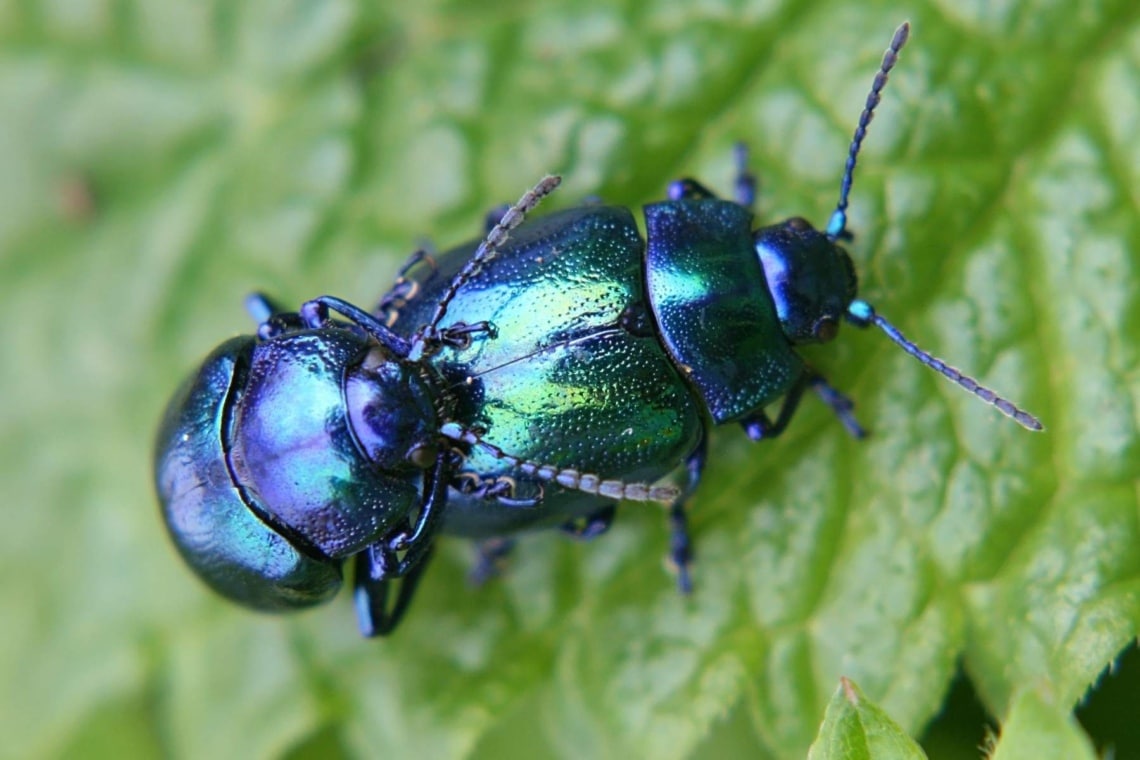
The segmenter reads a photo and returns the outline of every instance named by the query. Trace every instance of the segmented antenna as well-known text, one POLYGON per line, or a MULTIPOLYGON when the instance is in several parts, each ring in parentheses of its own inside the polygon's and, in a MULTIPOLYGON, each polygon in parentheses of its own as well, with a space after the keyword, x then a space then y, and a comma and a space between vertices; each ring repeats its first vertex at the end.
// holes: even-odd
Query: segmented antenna
POLYGON ((1033 431, 1044 431, 1042 423, 1035 417, 958 370, 916 346, 888 321, 876 313, 869 304, 861 300, 855 300, 849 305, 847 315, 850 321, 862 328, 874 323, 897 344, 922 363, 994 407, 1026 428, 1033 431))
POLYGON ((474 431, 454 422, 443 424, 440 430, 441 434, 452 440, 479 447, 491 454, 494 458, 506 461, 524 474, 546 482, 552 482, 566 488, 617 500, 650 501, 671 504, 681 495, 679 489, 671 486, 655 486, 643 483, 629 483, 615 479, 603 480, 599 476, 580 472, 571 468, 560 468, 553 465, 535 463, 509 454, 498 447, 485 441, 474 431))
POLYGON ((423 337, 428 338, 436 335, 439 325, 458 290, 481 270, 482 266, 494 257, 500 248, 507 240, 511 231, 523 222, 527 214, 535 208, 541 200, 554 191, 561 184, 561 177, 556 175, 547 175, 532 188, 522 195, 518 201, 507 210, 498 223, 488 233, 469 260, 464 265, 452 280, 447 290, 437 303, 431 320, 421 333, 423 337))
POLYGON ((875 77, 858 122, 850 147, 841 186, 839 200, 827 226, 827 235, 832 241, 842 237, 846 231, 848 198, 851 187, 858 154, 872 119, 874 111, 881 100, 881 94, 888 80, 888 75, 897 62, 899 52, 908 40, 910 28, 909 22, 904 22, 895 32, 891 42, 883 57, 879 70, 875 77))

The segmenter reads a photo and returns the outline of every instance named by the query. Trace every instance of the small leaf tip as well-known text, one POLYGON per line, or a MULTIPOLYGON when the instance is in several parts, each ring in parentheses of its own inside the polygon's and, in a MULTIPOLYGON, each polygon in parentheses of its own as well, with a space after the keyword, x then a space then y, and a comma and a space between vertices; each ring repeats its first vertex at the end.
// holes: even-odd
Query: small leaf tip
POLYGON ((853 682, 845 676, 841 676, 840 681, 846 699, 853 705, 858 705, 860 701, 858 693, 853 682))

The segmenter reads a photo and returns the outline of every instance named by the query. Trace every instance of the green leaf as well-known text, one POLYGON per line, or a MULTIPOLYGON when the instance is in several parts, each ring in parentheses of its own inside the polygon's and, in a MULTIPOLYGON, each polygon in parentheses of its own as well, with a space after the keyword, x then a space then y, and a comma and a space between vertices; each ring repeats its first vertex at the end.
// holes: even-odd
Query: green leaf
MULTIPOLYGON (((0 731, 8 755, 199 755, 418 754, 434 757, 804 757, 836 679, 847 675, 912 736, 939 713, 950 681, 961 666, 991 714, 1017 720, 1031 694, 1049 694, 1052 713, 1063 716, 1140 628, 1140 293, 1140 16, 1130 1, 1003 3, 734 0, 367 3, 360 0, 25 0, 0 4, 0 404, 0 477, 5 509, 0 541, 0 731), (854 400, 870 439, 852 441, 823 406, 809 397, 782 438, 754 445, 732 426, 714 432, 706 475, 692 505, 696 594, 682 600, 662 566, 669 531, 659 512, 628 504, 610 535, 584 546, 547 534, 525 535, 503 581, 468 589, 469 544, 443 539, 406 624, 389 641, 361 641, 347 599, 293 618, 263 618, 215 599, 182 567, 157 514, 150 481, 151 438, 165 400, 198 359, 224 338, 251 329, 240 303, 256 287, 294 303, 325 292, 370 305, 389 287, 401 262, 427 236, 443 249, 478 235, 484 212, 555 170, 567 180, 546 208, 574 205, 590 194, 637 208, 684 175, 731 193, 733 142, 750 144, 763 223, 799 214, 822 226, 833 207, 851 133, 890 33, 907 17, 914 26, 861 153, 849 210, 861 294, 917 343, 1035 412, 1048 430, 1031 435, 919 365, 879 334, 846 329, 833 344, 803 350, 808 360, 854 400)), ((1018 742, 1047 740, 1046 726, 1027 720, 1018 742)))
POLYGON ((841 678, 839 687, 828 705, 820 731, 808 754, 809 760, 925 760, 926 756, 915 742, 877 706, 868 701, 856 685, 846 678, 841 678))
POLYGON ((1010 713, 1003 725, 1001 736, 991 756, 991 760, 1048 760, 1053 757, 1062 760, 1092 760, 1098 756, 1087 737, 1071 717, 1068 710, 1055 704, 1050 700, 1033 691, 1020 691, 1014 696, 1010 713))

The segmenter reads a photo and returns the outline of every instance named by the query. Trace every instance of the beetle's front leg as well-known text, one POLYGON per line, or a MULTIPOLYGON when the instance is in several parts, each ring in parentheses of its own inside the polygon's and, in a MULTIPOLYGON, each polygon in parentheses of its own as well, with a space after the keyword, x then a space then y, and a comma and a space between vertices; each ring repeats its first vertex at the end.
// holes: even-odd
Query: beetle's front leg
POLYGON ((821 375, 813 375, 807 382, 821 399, 829 406, 851 436, 857 439, 861 439, 867 437, 867 432, 858 422, 853 413, 854 401, 831 385, 821 375))
POLYGON ((430 548, 420 555, 418 562, 399 579, 390 572, 398 563, 394 553, 374 543, 355 557, 354 600, 361 634, 366 637, 386 636, 392 632, 401 620, 409 605, 430 557, 430 548), (396 583, 400 583, 394 602, 389 606, 390 587, 396 583))
POLYGON ((776 419, 773 422, 763 410, 758 411, 742 420, 741 424, 748 436, 754 441, 775 438, 784 431, 796 411, 804 393, 809 387, 829 406, 848 432, 855 438, 860 439, 866 436, 866 432, 853 415, 854 402, 844 394, 829 384, 821 375, 809 370, 800 376, 786 394, 776 419))
POLYGON ((363 635, 367 637, 387 635, 398 625, 410 602, 428 560, 435 536, 442 522, 450 476, 447 465, 449 453, 441 451, 434 466, 425 476, 423 501, 415 525, 406 531, 401 531, 377 541, 357 555, 355 563, 354 596, 360 629, 363 635), (389 607, 388 601, 392 583, 397 579, 402 579, 394 604, 389 607))

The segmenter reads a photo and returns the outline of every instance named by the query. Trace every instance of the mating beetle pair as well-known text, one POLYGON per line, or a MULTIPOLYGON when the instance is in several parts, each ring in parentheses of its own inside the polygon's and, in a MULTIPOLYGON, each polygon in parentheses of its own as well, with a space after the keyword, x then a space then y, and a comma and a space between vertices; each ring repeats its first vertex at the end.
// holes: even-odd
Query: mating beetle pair
MULTIPOLYGON (((806 389, 815 390, 853 435, 862 436, 848 400, 801 360, 795 347, 833 339, 843 318, 858 326, 877 325, 907 352, 1032 430, 1042 428, 1035 418, 916 347, 856 295, 855 270, 845 249, 847 199, 860 145, 910 27, 898 28, 876 76, 851 144, 837 207, 823 232, 798 218, 753 230, 754 183, 739 151, 736 200, 721 200, 691 179, 672 183, 667 200, 644 207, 647 236, 643 242, 630 209, 589 204, 523 223, 525 217, 559 182, 548 176, 502 214, 490 217, 484 240, 439 255, 417 254, 405 265, 395 285, 372 313, 327 295, 290 312, 257 295, 249 301, 259 332, 222 343, 171 399, 157 438, 155 478, 167 526, 184 558, 217 592, 254 608, 274 610, 314 605, 336 594, 345 560, 354 558, 355 599, 363 633, 384 635, 400 622, 440 530, 477 539, 500 539, 530 528, 559 526, 576 537, 591 538, 607 530, 620 500, 662 502, 672 523, 671 555, 682 591, 689 588, 690 547, 684 508, 703 471, 709 426, 737 422, 757 441, 782 432, 806 389), (654 484, 677 469, 688 473, 684 488, 654 484), (764 409, 783 399, 775 420, 764 409)), ((483 558, 490 563, 499 544, 490 540, 483 558)))

